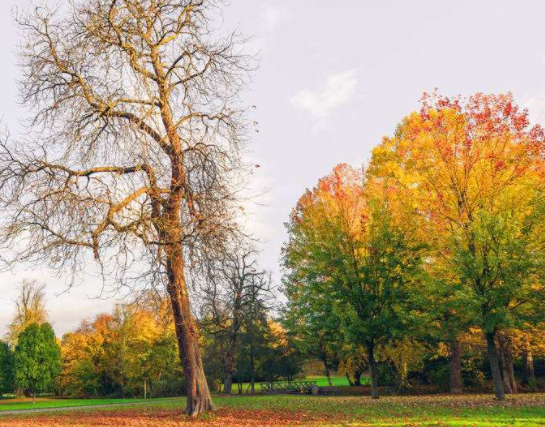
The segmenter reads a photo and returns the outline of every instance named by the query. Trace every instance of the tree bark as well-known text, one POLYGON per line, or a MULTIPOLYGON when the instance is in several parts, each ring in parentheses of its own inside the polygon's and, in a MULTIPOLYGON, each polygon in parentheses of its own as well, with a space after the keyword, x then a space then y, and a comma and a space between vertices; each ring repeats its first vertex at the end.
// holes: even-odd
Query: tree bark
POLYGON ((361 381, 361 377, 363 373, 363 370, 360 368, 356 368, 353 373, 354 379, 354 386, 360 386, 362 385, 361 381))
POLYGON ((463 388, 461 368, 461 342, 457 339, 453 339, 450 344, 450 394, 463 394, 463 388))
POLYGON ((526 385, 533 385, 535 382, 535 375, 533 359, 533 355, 531 349, 531 345, 529 339, 526 339, 522 354, 523 383, 526 385))
POLYGON ((321 353, 320 358, 324 366, 324 372, 327 378, 329 386, 332 386, 332 384, 329 366, 327 355, 323 345, 320 344, 320 351, 321 353))
POLYGON ((379 399, 378 386, 378 374, 377 369, 374 352, 375 348, 375 344, 373 341, 369 341, 366 345, 367 350, 368 354, 369 364, 369 368, 371 380, 371 395, 373 399, 379 399))
POLYGON ((352 380, 352 378, 351 378, 349 373, 347 372, 346 371, 345 376, 350 386, 354 386, 354 382, 352 380))
POLYGON ((251 342, 250 347, 250 373, 251 393, 252 395, 255 394, 255 358, 253 345, 251 342))
POLYGON ((485 333, 486 338, 487 346, 488 357, 491 370, 494 389, 495 396, 497 400, 505 400, 505 395, 503 387, 502 378, 500 370, 498 354, 497 353, 495 340, 496 336, 496 331, 485 333))
POLYGON ((224 383, 224 394, 230 395, 232 391, 232 381, 234 369, 234 365, 235 357, 234 355, 236 343, 236 336, 231 335, 225 362, 224 383))
POLYGON ((523 380, 525 385, 532 384, 535 380, 535 374, 533 360, 533 356, 532 351, 528 348, 529 344, 522 354, 523 372, 523 380))
POLYGON ((517 386, 514 373, 513 360, 512 353, 509 340, 503 333, 498 334, 498 339, 500 346, 502 367, 503 373, 504 385, 506 394, 517 393, 517 386))
POLYGON ((232 389, 232 379, 235 368, 235 364, 236 348, 238 333, 240 329, 241 323, 242 297, 241 291, 239 291, 236 296, 232 322, 227 353, 225 362, 224 385, 224 393, 230 396, 232 389))
MULTIPOLYGON (((183 263, 182 246, 178 243, 172 243, 165 248, 167 262, 168 284, 168 291, 172 307, 180 359, 182 363, 187 392, 187 404, 186 413, 190 416, 195 416, 203 412, 211 411, 215 409, 204 372, 201 356, 198 345, 198 334, 195 322, 192 316, 183 263)), ((173 236, 170 242, 179 242, 178 236, 173 236)))

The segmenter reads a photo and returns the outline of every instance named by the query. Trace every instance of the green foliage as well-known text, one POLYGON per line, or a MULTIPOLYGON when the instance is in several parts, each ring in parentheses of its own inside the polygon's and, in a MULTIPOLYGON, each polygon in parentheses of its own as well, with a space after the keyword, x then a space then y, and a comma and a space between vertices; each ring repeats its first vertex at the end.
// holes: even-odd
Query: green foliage
POLYGON ((13 389, 14 362, 13 352, 11 348, 8 343, 4 342, 0 342, 0 394, 5 393, 10 393, 13 389))
POLYGON ((45 323, 40 325, 36 324, 29 325, 19 336, 18 342, 14 352, 14 362, 15 370, 14 381, 17 386, 25 389, 29 389, 34 393, 47 391, 51 389, 57 376, 61 373, 61 351, 52 328, 49 324, 45 323))

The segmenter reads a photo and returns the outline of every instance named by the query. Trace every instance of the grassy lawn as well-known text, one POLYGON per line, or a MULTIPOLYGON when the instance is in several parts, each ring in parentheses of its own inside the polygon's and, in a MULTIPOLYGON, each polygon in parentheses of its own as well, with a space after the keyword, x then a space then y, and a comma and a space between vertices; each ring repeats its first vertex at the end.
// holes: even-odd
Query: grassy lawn
POLYGON ((215 399, 218 409, 216 413, 203 416, 196 420, 191 420, 181 414, 180 410, 184 403, 183 399, 163 399, 148 401, 135 406, 106 406, 100 409, 11 416, 0 417, 0 426, 13 427, 92 427, 113 426, 136 427, 180 427, 184 426, 215 427, 321 426, 326 427, 525 427, 545 427, 545 394, 513 396, 501 404, 493 401, 490 395, 477 395, 457 397, 445 396, 403 397, 385 397, 376 402, 366 397, 333 397, 285 395, 246 397, 219 397, 215 399))
POLYGON ((36 403, 33 403, 32 399, 22 399, 12 399, 0 400, 0 414, 4 411, 8 411, 34 409, 55 408, 71 407, 121 404, 142 402, 145 403, 146 401, 142 399, 64 399, 42 398, 36 399, 36 403))

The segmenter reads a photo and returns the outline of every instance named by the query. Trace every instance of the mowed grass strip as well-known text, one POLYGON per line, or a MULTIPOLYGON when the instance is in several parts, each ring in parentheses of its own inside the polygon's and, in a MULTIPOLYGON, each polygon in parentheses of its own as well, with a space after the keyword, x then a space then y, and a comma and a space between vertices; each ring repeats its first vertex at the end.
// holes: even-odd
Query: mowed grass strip
POLYGON ((43 398, 38 398, 34 404, 32 399, 12 399, 0 400, 0 416, 3 412, 10 411, 44 409, 70 408, 73 407, 98 406, 136 404, 149 402, 149 400, 137 399, 65 399, 43 398))
POLYGON ((66 411, 1 417, 0 426, 13 427, 31 426, 42 427, 93 427, 104 426, 145 427, 178 427, 185 426, 230 427, 307 426, 339 427, 343 426, 382 427, 545 427, 545 394, 540 394, 511 396, 504 402, 495 402, 490 395, 449 396, 387 397, 374 401, 367 397, 334 397, 283 395, 245 397, 220 397, 215 399, 219 409, 216 413, 204 415, 195 420, 187 418, 181 412, 185 399, 161 399, 142 402, 135 407, 107 406, 90 410, 66 411))

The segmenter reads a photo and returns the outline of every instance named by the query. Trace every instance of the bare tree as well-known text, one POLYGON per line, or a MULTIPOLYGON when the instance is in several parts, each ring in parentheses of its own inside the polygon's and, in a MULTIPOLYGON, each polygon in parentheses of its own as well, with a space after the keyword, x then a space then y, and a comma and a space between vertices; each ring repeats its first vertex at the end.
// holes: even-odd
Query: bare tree
POLYGON ((238 192, 247 170, 240 158, 247 129, 246 110, 238 103, 252 60, 241 53, 242 43, 236 35, 220 36, 211 28, 222 0, 73 0, 68 13, 59 18, 56 12, 41 7, 17 17, 25 39, 21 52, 23 76, 20 87, 21 99, 31 112, 28 135, 23 142, 4 141, 0 148, 0 202, 5 213, 1 236, 8 262, 47 262, 59 272, 71 271, 73 280, 81 278, 91 252, 98 263, 104 278, 120 286, 141 282, 166 285, 172 309, 187 388, 187 414, 194 415, 214 409, 199 354, 197 326, 191 312, 187 270, 199 263, 208 246, 221 247, 227 236, 237 231, 238 192))
POLYGON ((238 337, 246 319, 253 315, 257 306, 266 307, 268 302, 274 298, 270 273, 260 268, 256 257, 257 253, 255 249, 246 245, 240 246, 231 251, 222 253, 222 257, 212 266, 203 290, 201 317, 205 327, 213 334, 225 336, 227 344, 223 361, 224 367, 224 393, 231 395, 238 337))
POLYGON ((21 282, 18 295, 15 300, 16 313, 13 320, 9 327, 8 340, 12 345, 16 344, 19 336, 26 327, 33 323, 40 324, 47 322, 47 313, 45 305, 45 291, 46 285, 35 280, 30 280, 26 279, 21 282))

